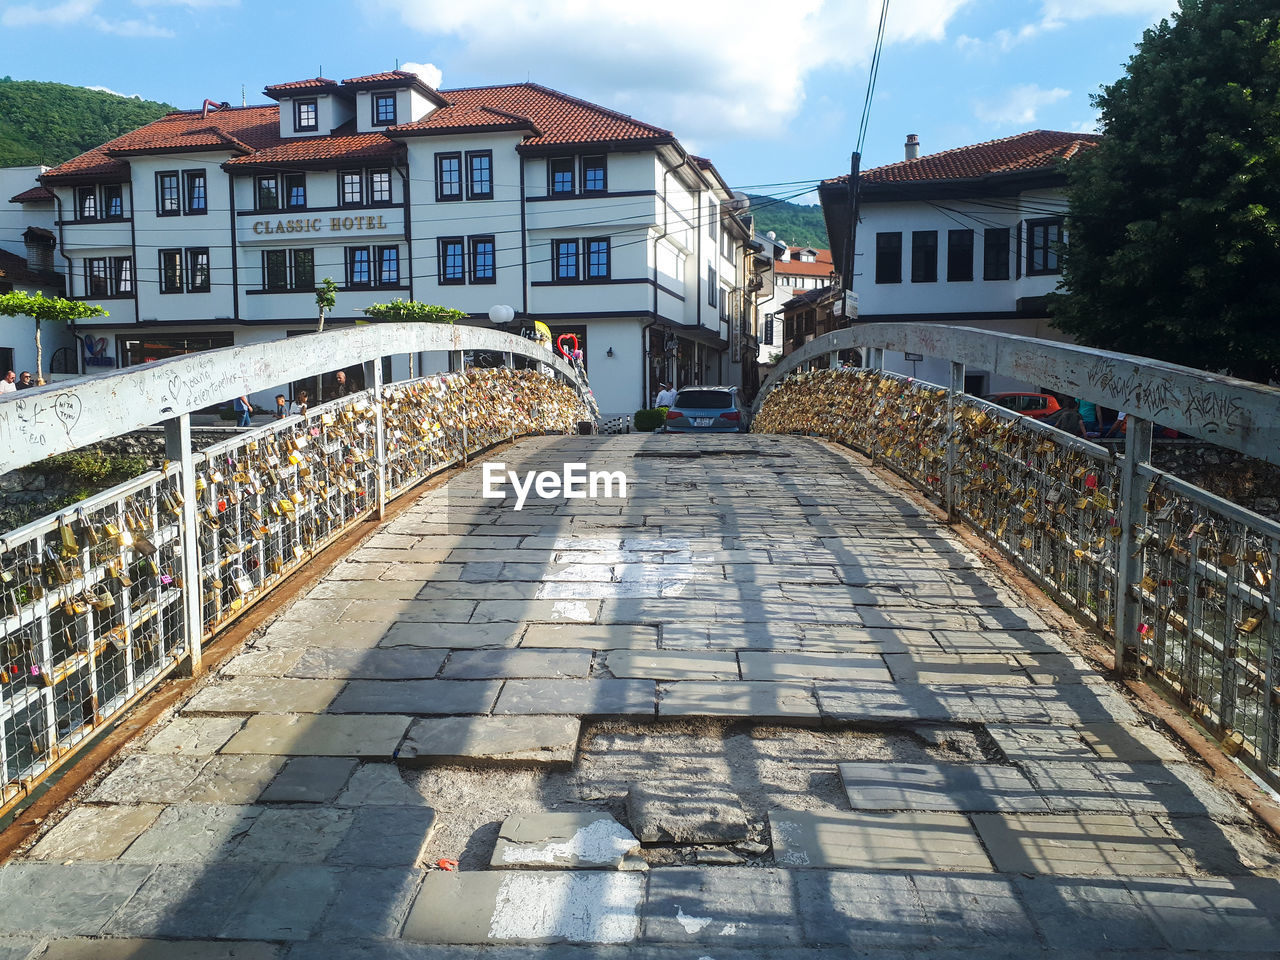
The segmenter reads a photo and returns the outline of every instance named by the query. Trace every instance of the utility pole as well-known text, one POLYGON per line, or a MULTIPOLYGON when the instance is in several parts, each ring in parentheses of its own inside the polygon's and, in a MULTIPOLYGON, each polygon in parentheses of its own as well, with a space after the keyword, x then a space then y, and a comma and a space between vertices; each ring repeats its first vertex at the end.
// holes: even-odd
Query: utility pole
POLYGON ((850 220, 848 234, 846 255, 844 259, 844 270, 843 289, 852 292, 855 258, 856 233, 858 218, 858 184, 860 169, 860 152, 852 152, 851 157, 851 165, 848 183, 848 203, 850 220))

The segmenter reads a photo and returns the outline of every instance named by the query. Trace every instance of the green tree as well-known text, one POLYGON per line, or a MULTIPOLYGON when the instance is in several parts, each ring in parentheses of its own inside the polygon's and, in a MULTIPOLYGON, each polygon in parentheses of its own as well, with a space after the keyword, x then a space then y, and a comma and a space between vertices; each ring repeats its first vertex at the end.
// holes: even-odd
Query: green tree
POLYGON ((368 316, 381 321, 397 321, 451 323, 465 318, 469 315, 464 311, 412 301, 397 299, 387 304, 372 304, 361 311, 368 316))
POLYGON ((35 321, 36 371, 36 383, 43 383, 43 358, 41 338, 41 322, 68 322, 98 316, 107 316, 108 312, 100 306, 58 297, 47 297, 42 294, 29 294, 19 291, 0 295, 0 316, 7 317, 31 316, 35 321))
POLYGON ((1101 143, 1070 164, 1068 234, 1061 293, 1050 298, 1056 326, 1085 343, 1264 381, 1280 372, 1280 341, 1276 321, 1280 295, 1280 3, 1275 0, 1182 0, 1173 17, 1146 31, 1122 78, 1095 97, 1105 135, 1101 143))
POLYGON ((337 284, 331 277, 325 277, 316 291, 316 302, 318 309, 318 321, 317 332, 323 332, 326 314, 334 308, 336 301, 337 284))

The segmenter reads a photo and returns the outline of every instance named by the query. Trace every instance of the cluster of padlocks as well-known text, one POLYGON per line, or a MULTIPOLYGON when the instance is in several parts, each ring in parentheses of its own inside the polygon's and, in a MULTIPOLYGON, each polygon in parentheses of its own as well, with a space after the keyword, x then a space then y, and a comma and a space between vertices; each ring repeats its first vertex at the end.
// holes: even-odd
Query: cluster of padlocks
POLYGON ((241 434, 196 456, 194 483, 198 584, 185 584, 183 516, 186 503, 175 463, 0 538, 0 806, 164 674, 189 650, 183 593, 198 589, 202 636, 222 626, 377 505, 380 418, 384 448, 385 485, 389 496, 498 442, 530 433, 571 433, 587 411, 573 387, 532 370, 480 369, 385 385, 380 399, 367 390, 241 434))
POLYGON ((1258 765, 1275 766, 1280 748, 1275 667, 1280 665, 1276 616, 1280 543, 1264 520, 1150 466, 1138 465, 1140 508, 1127 514, 1121 502, 1121 475, 1114 452, 972 397, 881 370, 812 370, 787 379, 767 397, 752 427, 757 432, 811 434, 851 446, 893 469, 938 500, 983 533, 1074 612, 1106 632, 1114 631, 1118 590, 1124 589, 1136 612, 1129 643, 1143 666, 1156 672, 1232 750, 1245 751, 1258 765), (1122 548, 1133 576, 1122 588, 1117 583, 1122 548), (1124 538, 1124 517, 1138 517, 1124 538))

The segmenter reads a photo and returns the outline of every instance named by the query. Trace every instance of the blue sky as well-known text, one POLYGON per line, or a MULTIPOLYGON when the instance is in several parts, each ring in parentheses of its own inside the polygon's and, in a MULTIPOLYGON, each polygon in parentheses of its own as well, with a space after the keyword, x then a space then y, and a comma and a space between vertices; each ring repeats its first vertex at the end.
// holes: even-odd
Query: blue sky
MULTIPOLYGON (((191 108, 208 99, 264 103, 263 86, 322 74, 338 80, 407 65, 446 88, 534 80, 671 129, 690 151, 711 157, 730 184, 754 192, 788 196, 823 178, 846 172, 860 117, 880 0, 702 1, 680 0, 461 0, 311 0, 304 4, 258 0, 0 0, 0 71, 17 79, 48 80, 102 88, 191 108)), ((864 153, 863 168, 900 160, 905 133, 918 133, 924 154, 1034 129, 1093 130, 1096 116, 1088 98, 1118 77, 1144 29, 1173 11, 1173 0, 890 0, 887 34, 864 153)))

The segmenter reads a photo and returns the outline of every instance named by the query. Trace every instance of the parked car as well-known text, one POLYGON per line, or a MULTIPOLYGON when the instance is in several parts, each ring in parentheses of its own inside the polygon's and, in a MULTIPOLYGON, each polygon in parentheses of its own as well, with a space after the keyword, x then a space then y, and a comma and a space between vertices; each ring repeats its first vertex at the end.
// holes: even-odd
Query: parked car
POLYGON ((1004 392, 985 396, 984 400, 1036 419, 1046 419, 1057 414, 1061 408, 1056 398, 1049 394, 1035 393, 1004 392))
POLYGON ((720 386, 689 386, 679 390, 674 403, 669 407, 663 430, 668 433, 741 432, 744 426, 743 414, 738 402, 737 388, 720 386))

